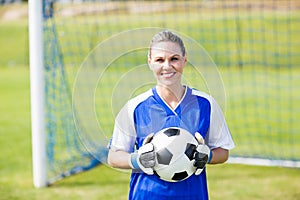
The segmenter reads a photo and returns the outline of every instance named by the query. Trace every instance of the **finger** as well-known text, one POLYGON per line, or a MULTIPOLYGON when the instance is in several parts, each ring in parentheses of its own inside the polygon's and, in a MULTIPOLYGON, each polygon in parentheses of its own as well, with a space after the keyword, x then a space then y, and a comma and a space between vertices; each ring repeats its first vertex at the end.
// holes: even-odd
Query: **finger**
POLYGON ((147 161, 154 160, 155 156, 155 153, 153 152, 149 152, 141 154, 140 159, 147 161))
POLYGON ((153 175, 154 173, 153 169, 151 168, 146 168, 145 167, 144 172, 149 175, 153 175))
POLYGON ((141 147, 138 151, 140 155, 141 154, 148 153, 149 152, 153 152, 154 151, 154 147, 152 143, 148 143, 142 146, 141 147))
POLYGON ((204 169, 198 169, 195 171, 195 175, 199 175, 203 170, 204 169))
POLYGON ((141 162, 145 168, 153 168, 155 165, 155 160, 150 160, 148 161, 143 161, 141 162))

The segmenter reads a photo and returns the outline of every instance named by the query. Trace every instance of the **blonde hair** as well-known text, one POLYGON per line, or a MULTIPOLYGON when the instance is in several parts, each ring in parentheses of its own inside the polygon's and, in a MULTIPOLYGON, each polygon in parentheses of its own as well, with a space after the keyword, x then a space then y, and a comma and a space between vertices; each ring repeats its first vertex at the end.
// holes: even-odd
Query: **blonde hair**
POLYGON ((166 30, 164 31, 162 31, 154 35, 150 43, 148 53, 148 57, 151 57, 151 50, 153 46, 154 45, 161 42, 172 42, 178 44, 180 46, 182 54, 182 56, 185 56, 186 52, 184 44, 181 38, 177 35, 170 31, 166 30))

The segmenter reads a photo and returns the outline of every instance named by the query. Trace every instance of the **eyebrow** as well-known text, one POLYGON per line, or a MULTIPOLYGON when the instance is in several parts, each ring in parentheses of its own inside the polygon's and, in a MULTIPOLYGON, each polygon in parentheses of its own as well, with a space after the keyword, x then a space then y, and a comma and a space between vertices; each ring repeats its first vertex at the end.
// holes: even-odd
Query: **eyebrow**
MULTIPOLYGON (((178 54, 174 54, 169 57, 184 57, 178 54)), ((165 56, 163 56, 155 56, 152 58, 161 58, 165 56)))

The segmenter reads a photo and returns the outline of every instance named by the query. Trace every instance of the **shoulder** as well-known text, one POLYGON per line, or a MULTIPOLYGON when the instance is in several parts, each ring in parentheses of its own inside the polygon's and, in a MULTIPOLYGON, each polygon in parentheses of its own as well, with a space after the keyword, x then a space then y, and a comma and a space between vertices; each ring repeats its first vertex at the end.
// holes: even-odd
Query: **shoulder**
POLYGON ((128 101, 128 104, 133 105, 137 105, 146 100, 150 97, 153 96, 153 92, 152 89, 147 90, 146 92, 142 93, 137 96, 133 98, 128 101))
POLYGON ((126 105, 127 109, 132 112, 135 110, 138 105, 139 105, 143 102, 150 98, 152 95, 153 97, 153 93, 152 89, 147 90, 146 92, 142 93, 135 97, 129 100, 126 105))
POLYGON ((131 120, 132 115, 137 107, 143 102, 147 100, 147 99, 153 95, 153 93, 151 89, 149 89, 149 90, 127 101, 126 103, 121 109, 118 114, 118 116, 123 116, 121 117, 128 116, 131 120))
POLYGON ((205 92, 197 90, 198 89, 191 89, 191 96, 195 96, 197 97, 199 102, 206 104, 204 105, 209 105, 209 106, 211 109, 212 113, 216 112, 217 113, 222 113, 222 111, 219 105, 213 96, 205 92))
POLYGON ((213 105, 214 103, 214 101, 213 97, 205 92, 197 90, 198 89, 191 88, 191 96, 197 97, 202 103, 205 102, 208 104, 213 105))
POLYGON ((191 88, 191 94, 195 96, 204 98, 208 100, 209 101, 210 101, 212 97, 210 96, 212 95, 210 95, 205 92, 197 90, 198 89, 191 88))

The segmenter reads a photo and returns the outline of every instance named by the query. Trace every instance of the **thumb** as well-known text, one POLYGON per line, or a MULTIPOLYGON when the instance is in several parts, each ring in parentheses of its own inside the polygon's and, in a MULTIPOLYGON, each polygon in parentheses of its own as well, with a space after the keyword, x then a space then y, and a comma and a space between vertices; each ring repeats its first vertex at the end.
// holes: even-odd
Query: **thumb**
POLYGON ((204 170, 199 168, 197 170, 196 168, 195 175, 198 175, 204 170))
POLYGON ((143 144, 144 145, 151 142, 153 138, 154 134, 155 133, 151 133, 144 139, 143 144))
POLYGON ((199 144, 205 144, 204 140, 200 133, 196 132, 195 134, 195 138, 196 138, 199 144))

